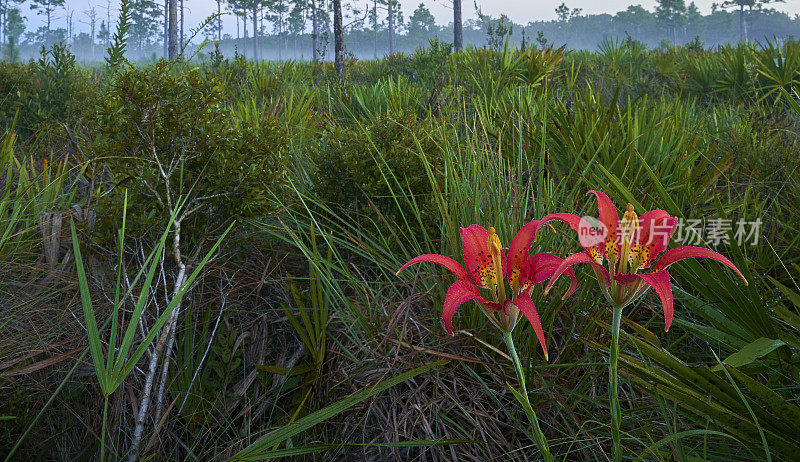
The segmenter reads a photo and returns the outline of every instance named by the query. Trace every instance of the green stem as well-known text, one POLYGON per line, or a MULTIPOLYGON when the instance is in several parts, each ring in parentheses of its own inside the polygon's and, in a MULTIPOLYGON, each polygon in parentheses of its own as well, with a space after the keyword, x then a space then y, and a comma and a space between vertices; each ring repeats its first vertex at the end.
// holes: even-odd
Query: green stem
POLYGON ((620 328, 622 313, 622 307, 613 307, 612 334, 612 338, 609 361, 610 394, 611 423, 614 461, 619 462, 622 460, 622 451, 620 434, 621 420, 621 410, 619 404, 619 383, 618 372, 619 340, 620 328))
POLYGON ((510 356, 520 385, 521 392, 518 397, 522 397, 521 403, 522 403, 528 418, 533 428, 535 442, 543 457, 546 462, 552 462, 554 459, 550 451, 548 443, 539 425, 538 419, 530 402, 527 390, 522 366, 516 351, 511 332, 504 331, 503 336, 510 356))
POLYGON ((107 419, 108 399, 108 395, 105 395, 103 411, 102 427, 101 431, 100 440, 101 444, 100 453, 100 461, 104 462, 105 458, 105 445, 106 423, 107 419))

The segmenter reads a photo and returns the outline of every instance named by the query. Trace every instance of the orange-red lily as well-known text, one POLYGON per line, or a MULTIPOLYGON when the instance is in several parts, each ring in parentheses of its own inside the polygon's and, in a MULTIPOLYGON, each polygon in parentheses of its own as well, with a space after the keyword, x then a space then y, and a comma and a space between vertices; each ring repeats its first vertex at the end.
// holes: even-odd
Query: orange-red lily
MULTIPOLYGON (((411 265, 420 262, 436 263, 451 271, 458 279, 448 289, 444 303, 442 317, 447 332, 452 335, 452 319, 458 307, 471 300, 476 300, 492 323, 503 331, 508 332, 514 330, 520 311, 525 316, 533 328, 547 358, 547 350, 544 334, 538 313, 530 295, 533 286, 550 278, 562 264, 563 260, 549 253, 539 253, 532 256, 528 255, 534 232, 540 226, 534 221, 524 226, 513 239, 507 253, 503 251, 501 243, 493 227, 488 229, 476 224, 461 229, 463 255, 466 268, 450 257, 437 254, 424 254, 411 259, 398 270, 397 275, 411 265), (491 301, 480 294, 481 288, 491 291, 491 301), (510 297, 506 291, 506 280, 510 289, 510 297)), ((568 273, 571 277, 572 283, 565 297, 573 292, 578 284, 572 269, 566 268, 558 274, 568 273)))
POLYGON ((703 247, 687 246, 674 248, 664 253, 651 271, 639 272, 650 268, 652 260, 666 250, 669 240, 677 225, 677 218, 662 210, 651 210, 639 217, 629 203, 621 221, 613 204, 607 195, 599 191, 588 191, 596 196, 598 203, 599 215, 597 220, 583 218, 571 213, 558 213, 547 215, 534 226, 534 239, 540 226, 552 220, 563 221, 578 233, 583 251, 567 256, 555 271, 546 289, 548 292, 557 279, 572 266, 579 263, 590 263, 604 295, 609 302, 616 307, 621 308, 638 299, 651 287, 657 292, 662 303, 665 321, 665 331, 669 330, 673 317, 673 297, 671 280, 667 268, 675 262, 688 258, 709 258, 721 262, 733 270, 748 284, 743 275, 733 263, 718 252, 703 247))

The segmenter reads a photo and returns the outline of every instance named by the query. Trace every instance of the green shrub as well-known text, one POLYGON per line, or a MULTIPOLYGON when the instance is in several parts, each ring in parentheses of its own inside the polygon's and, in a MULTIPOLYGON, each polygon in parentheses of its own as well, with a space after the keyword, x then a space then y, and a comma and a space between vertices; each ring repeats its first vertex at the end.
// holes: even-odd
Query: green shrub
POLYGON ((440 220, 436 206, 431 194, 431 183, 424 164, 429 161, 435 173, 441 163, 442 147, 432 135, 440 130, 432 118, 419 120, 409 117, 397 120, 382 113, 369 124, 354 129, 333 125, 323 132, 313 155, 316 167, 312 176, 313 190, 322 201, 339 206, 348 213, 381 223, 383 217, 393 226, 405 220, 412 221, 418 211, 423 222, 430 224, 430 229, 438 228, 440 220), (395 200, 400 195, 412 196, 416 207, 407 206, 408 202, 395 200))
MULTIPOLYGON (((211 229, 235 215, 262 215, 271 211, 273 194, 279 194, 287 178, 288 162, 285 146, 284 128, 275 118, 261 117, 258 124, 240 120, 235 128, 226 99, 226 87, 216 76, 204 76, 195 69, 172 69, 169 63, 161 62, 152 67, 129 69, 119 74, 99 104, 95 122, 97 135, 92 148, 95 160, 108 169, 115 190, 104 203, 113 209, 120 207, 123 188, 129 188, 129 217, 140 222, 132 225, 131 230, 162 226, 180 196, 188 197, 187 208, 207 208, 195 221, 199 230, 211 229)), ((103 213, 112 219, 117 213, 103 213)))
POLYGON ((9 129, 12 125, 23 141, 27 140, 38 132, 49 128, 63 132, 62 122, 70 125, 85 114, 96 94, 87 73, 75 66, 75 58, 63 44, 54 44, 50 50, 42 48, 39 61, 24 64, 5 62, 0 62, 0 131, 9 129))

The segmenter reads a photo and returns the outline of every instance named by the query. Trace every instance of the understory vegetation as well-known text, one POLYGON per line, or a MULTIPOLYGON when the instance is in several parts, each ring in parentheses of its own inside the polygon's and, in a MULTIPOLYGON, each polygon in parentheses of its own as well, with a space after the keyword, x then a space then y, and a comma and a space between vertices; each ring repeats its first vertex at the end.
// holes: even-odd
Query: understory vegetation
MULTIPOLYGON (((697 42, 654 50, 630 40, 604 42, 597 53, 544 47, 478 49, 454 53, 442 42, 375 61, 348 61, 341 79, 330 63, 255 63, 239 58, 94 68, 79 67, 66 49, 55 45, 37 62, 0 64, 0 454, 8 460, 255 460, 292 456, 301 460, 538 460, 540 456, 523 409, 508 386, 520 388, 502 341, 474 304, 456 313, 452 338, 442 329, 441 312, 450 275, 427 268, 395 273, 410 258, 427 252, 462 259, 459 229, 475 223, 494 228, 506 244, 525 223, 558 211, 594 215, 586 190, 603 190, 619 208, 661 209, 696 226, 695 242, 730 257, 749 282, 749 286, 715 262, 685 261, 671 268, 676 320, 666 333, 659 299, 652 291, 623 311, 620 360, 623 458, 643 460, 795 460, 800 451, 800 281, 800 41, 765 42, 707 49, 697 42)), ((561 290, 533 292, 549 348, 546 362, 533 330, 524 325, 514 333, 531 401, 553 455, 560 460, 612 460, 607 381, 611 315, 607 302, 596 294, 590 269, 577 267, 578 291, 561 301, 561 290)), ((575 240, 558 226, 539 237, 531 250, 567 255, 576 251, 575 240)))

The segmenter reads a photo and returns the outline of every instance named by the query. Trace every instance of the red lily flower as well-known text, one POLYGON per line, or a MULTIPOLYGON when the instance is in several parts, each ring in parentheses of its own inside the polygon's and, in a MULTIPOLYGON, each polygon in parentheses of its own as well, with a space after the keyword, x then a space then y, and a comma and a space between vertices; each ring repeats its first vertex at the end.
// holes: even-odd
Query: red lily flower
MULTIPOLYGON (((488 229, 476 224, 461 229, 462 246, 466 269, 452 258, 437 254, 424 254, 411 259, 398 270, 397 275, 412 264, 423 262, 437 263, 450 271, 458 278, 448 289, 444 303, 442 317, 447 332, 452 336, 452 318, 459 307, 470 300, 476 300, 492 323, 501 330, 508 332, 513 330, 521 311, 533 328, 547 358, 547 349, 543 331, 536 308, 530 295, 533 286, 550 278, 562 263, 562 259, 548 253, 528 255, 534 232, 539 227, 536 221, 527 224, 517 233, 506 254, 493 227, 488 229), (483 297, 480 293, 481 288, 491 290, 492 300, 483 297), (506 279, 511 289, 511 298, 506 298, 506 279)), ((573 271, 567 267, 564 271, 572 277, 572 283, 565 297, 574 292, 577 282, 573 271)))
POLYGON ((629 203, 621 221, 618 216, 616 209, 607 195, 599 191, 588 191, 595 195, 598 201, 599 215, 598 220, 583 218, 571 213, 557 213, 548 215, 538 222, 533 232, 535 239, 539 226, 552 220, 564 221, 578 234, 583 251, 567 256, 555 271, 545 291, 549 291, 553 284, 566 270, 579 263, 590 263, 604 295, 611 304, 620 308, 628 305, 640 297, 651 287, 657 292, 662 303, 665 321, 665 331, 669 330, 673 317, 673 297, 671 280, 667 268, 675 262, 688 258, 709 258, 721 262, 736 272, 747 285, 747 280, 733 263, 721 254, 706 248, 691 246, 677 247, 665 252, 649 272, 638 272, 650 268, 652 260, 665 250, 677 224, 677 219, 663 210, 651 210, 638 217, 629 203), (602 265, 607 261, 608 269, 602 265))

